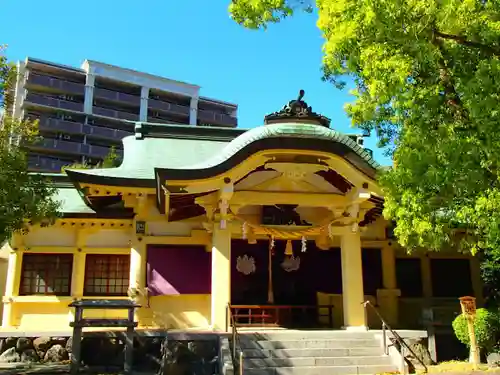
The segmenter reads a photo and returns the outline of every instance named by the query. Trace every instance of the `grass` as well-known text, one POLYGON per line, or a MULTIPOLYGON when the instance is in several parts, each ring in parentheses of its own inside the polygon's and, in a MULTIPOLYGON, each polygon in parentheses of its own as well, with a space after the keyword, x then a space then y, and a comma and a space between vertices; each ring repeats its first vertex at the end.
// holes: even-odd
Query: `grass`
POLYGON ((482 363, 475 369, 473 365, 467 361, 460 361, 454 360, 456 361, 452 361, 442 362, 436 365, 428 366, 428 373, 432 374, 433 373, 446 373, 450 372, 455 373, 468 373, 476 371, 480 371, 484 372, 489 371, 493 371, 496 369, 490 369, 487 364, 482 363))
MULTIPOLYGON (((485 372, 499 372, 500 368, 489 368, 487 364, 484 363, 480 364, 475 370, 473 365, 467 361, 460 361, 456 360, 454 361, 450 361, 442 362, 436 365, 428 366, 428 374, 447 373, 460 373, 485 372)), ((393 375, 398 373, 384 373, 379 375, 393 375)), ((417 370, 417 374, 423 375, 423 370, 417 370)))

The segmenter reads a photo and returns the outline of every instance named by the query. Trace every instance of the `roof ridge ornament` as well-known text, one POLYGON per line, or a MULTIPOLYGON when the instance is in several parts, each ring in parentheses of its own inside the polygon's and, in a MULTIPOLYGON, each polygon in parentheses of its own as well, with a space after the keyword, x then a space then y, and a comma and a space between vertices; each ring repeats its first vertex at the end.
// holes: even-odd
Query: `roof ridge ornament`
POLYGON ((279 111, 266 115, 264 119, 264 124, 267 125, 279 123, 284 123, 292 121, 302 123, 320 125, 328 128, 330 127, 331 119, 317 113, 313 112, 312 107, 308 106, 306 102, 302 100, 306 92, 301 88, 297 100, 292 100, 279 111))

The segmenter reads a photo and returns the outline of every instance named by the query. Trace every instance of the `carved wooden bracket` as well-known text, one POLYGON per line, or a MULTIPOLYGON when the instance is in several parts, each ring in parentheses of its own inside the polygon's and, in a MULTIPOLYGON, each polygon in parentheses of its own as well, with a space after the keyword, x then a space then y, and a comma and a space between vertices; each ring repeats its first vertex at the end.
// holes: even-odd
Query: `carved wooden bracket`
POLYGON ((270 162, 265 164, 265 169, 273 169, 283 174, 283 176, 292 180, 300 180, 304 179, 308 175, 313 174, 319 171, 325 171, 329 169, 328 167, 320 164, 302 164, 282 162, 270 162))

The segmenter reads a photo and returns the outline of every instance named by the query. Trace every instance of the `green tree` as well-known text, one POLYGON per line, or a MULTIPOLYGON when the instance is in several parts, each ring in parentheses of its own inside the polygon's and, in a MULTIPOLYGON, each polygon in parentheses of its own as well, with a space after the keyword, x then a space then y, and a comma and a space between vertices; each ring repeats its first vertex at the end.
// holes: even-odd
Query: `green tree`
POLYGON ((102 163, 100 163, 100 168, 111 168, 118 167, 120 163, 118 154, 117 154, 115 146, 112 146, 107 156, 103 159, 102 163))
MULTIPOLYGON (((385 216, 397 222, 395 231, 400 243, 410 249, 420 246, 436 250, 452 245, 473 252, 480 250, 493 251, 500 248, 500 134, 498 127, 500 116, 500 2, 479 0, 317 0, 318 25, 324 37, 323 78, 343 88, 345 76, 355 81, 354 102, 345 106, 354 126, 375 131, 381 145, 391 154, 396 165, 378 176, 385 193, 385 216)), ((310 10, 309 4, 295 0, 237 0, 228 7, 233 20, 248 28, 265 28, 268 23, 275 23, 299 10, 310 10)))
POLYGON ((13 84, 15 76, 15 67, 9 64, 4 53, 4 48, 0 48, 0 103, 2 104, 3 114, 0 121, 0 235, 0 242, 8 239, 14 232, 24 230, 27 222, 46 224, 50 223, 57 217, 59 204, 53 198, 55 190, 49 181, 41 175, 28 173, 26 156, 20 146, 20 142, 31 142, 36 140, 37 130, 37 122, 21 121, 12 118, 11 111, 13 84))
MULTIPOLYGON (((493 351, 497 343, 497 338, 500 331, 500 323, 498 311, 481 308, 476 310, 476 314, 473 322, 476 339, 478 347, 487 355, 493 351)), ((458 340, 469 347, 470 345, 468 326, 466 318, 462 313, 453 320, 452 325, 455 334, 458 340)))
POLYGON ((109 152, 104 159, 100 162, 96 164, 90 164, 86 162, 82 163, 76 163, 62 167, 61 172, 63 172, 67 169, 88 169, 107 168, 111 168, 118 167, 120 163, 119 155, 117 154, 115 146, 112 146, 109 152))

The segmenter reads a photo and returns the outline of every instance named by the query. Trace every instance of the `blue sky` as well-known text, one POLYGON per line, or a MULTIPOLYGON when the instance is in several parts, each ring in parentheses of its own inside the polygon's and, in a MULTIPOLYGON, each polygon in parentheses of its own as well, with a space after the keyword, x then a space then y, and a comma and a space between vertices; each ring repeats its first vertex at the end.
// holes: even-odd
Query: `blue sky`
MULTIPOLYGON (((288 101, 296 97, 300 88, 306 91, 305 99, 314 110, 331 118, 333 129, 343 132, 354 132, 344 110, 344 104, 353 100, 346 90, 340 92, 330 84, 321 81, 322 37, 316 26, 316 16, 312 14, 301 14, 278 25, 273 25, 266 31, 253 31, 244 29, 231 20, 227 12, 228 0, 89 0, 75 3, 65 0, 23 0, 2 0, 3 17, 0 26, 0 44, 8 44, 8 57, 12 60, 23 59, 28 56, 74 66, 79 66, 87 58, 201 85, 201 95, 239 104, 239 127, 249 128, 261 125, 264 115, 279 109, 288 101)), ((376 147, 374 138, 365 143, 374 150, 376 160, 383 164, 391 163, 376 147)))

